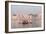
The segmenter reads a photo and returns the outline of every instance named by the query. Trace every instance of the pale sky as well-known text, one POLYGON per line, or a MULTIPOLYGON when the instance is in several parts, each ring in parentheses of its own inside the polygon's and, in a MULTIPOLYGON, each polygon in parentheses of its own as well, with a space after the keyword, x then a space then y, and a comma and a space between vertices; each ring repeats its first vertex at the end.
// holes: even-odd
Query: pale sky
POLYGON ((36 14, 40 12, 41 12, 41 8, 43 7, 39 6, 33 6, 21 5, 11 5, 11 8, 12 14, 36 14))

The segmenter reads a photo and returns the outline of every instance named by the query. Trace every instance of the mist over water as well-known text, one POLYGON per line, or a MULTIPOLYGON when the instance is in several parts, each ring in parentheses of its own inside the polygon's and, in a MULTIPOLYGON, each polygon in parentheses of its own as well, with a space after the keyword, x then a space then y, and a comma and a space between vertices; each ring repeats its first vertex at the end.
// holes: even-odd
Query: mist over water
POLYGON ((25 16, 20 15, 22 16, 12 16, 12 25, 11 23, 12 28, 28 28, 37 27, 41 27, 41 17, 37 15, 35 16, 36 15, 31 16, 33 15, 28 16, 30 15, 27 16, 23 15, 25 16))

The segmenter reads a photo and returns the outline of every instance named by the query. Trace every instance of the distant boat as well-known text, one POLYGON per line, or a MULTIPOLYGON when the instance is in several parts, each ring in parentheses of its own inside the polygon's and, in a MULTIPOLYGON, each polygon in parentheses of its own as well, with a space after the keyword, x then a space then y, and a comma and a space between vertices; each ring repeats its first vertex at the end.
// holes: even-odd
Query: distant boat
POLYGON ((15 16, 16 16, 16 14, 12 15, 15 16))
POLYGON ((37 14, 28 14, 30 17, 30 15, 35 16, 37 16, 37 14))
POLYGON ((27 23, 29 22, 24 20, 22 24, 29 24, 27 23))
POLYGON ((27 15, 31 15, 33 14, 29 14, 27 15))

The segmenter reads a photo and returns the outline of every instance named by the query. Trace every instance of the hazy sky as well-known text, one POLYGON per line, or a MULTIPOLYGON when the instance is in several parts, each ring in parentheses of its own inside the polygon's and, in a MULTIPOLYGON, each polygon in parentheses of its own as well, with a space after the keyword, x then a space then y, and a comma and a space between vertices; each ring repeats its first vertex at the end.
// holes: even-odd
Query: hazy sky
POLYGON ((41 12, 41 6, 33 6, 21 5, 11 5, 11 8, 12 14, 35 14, 41 12))

